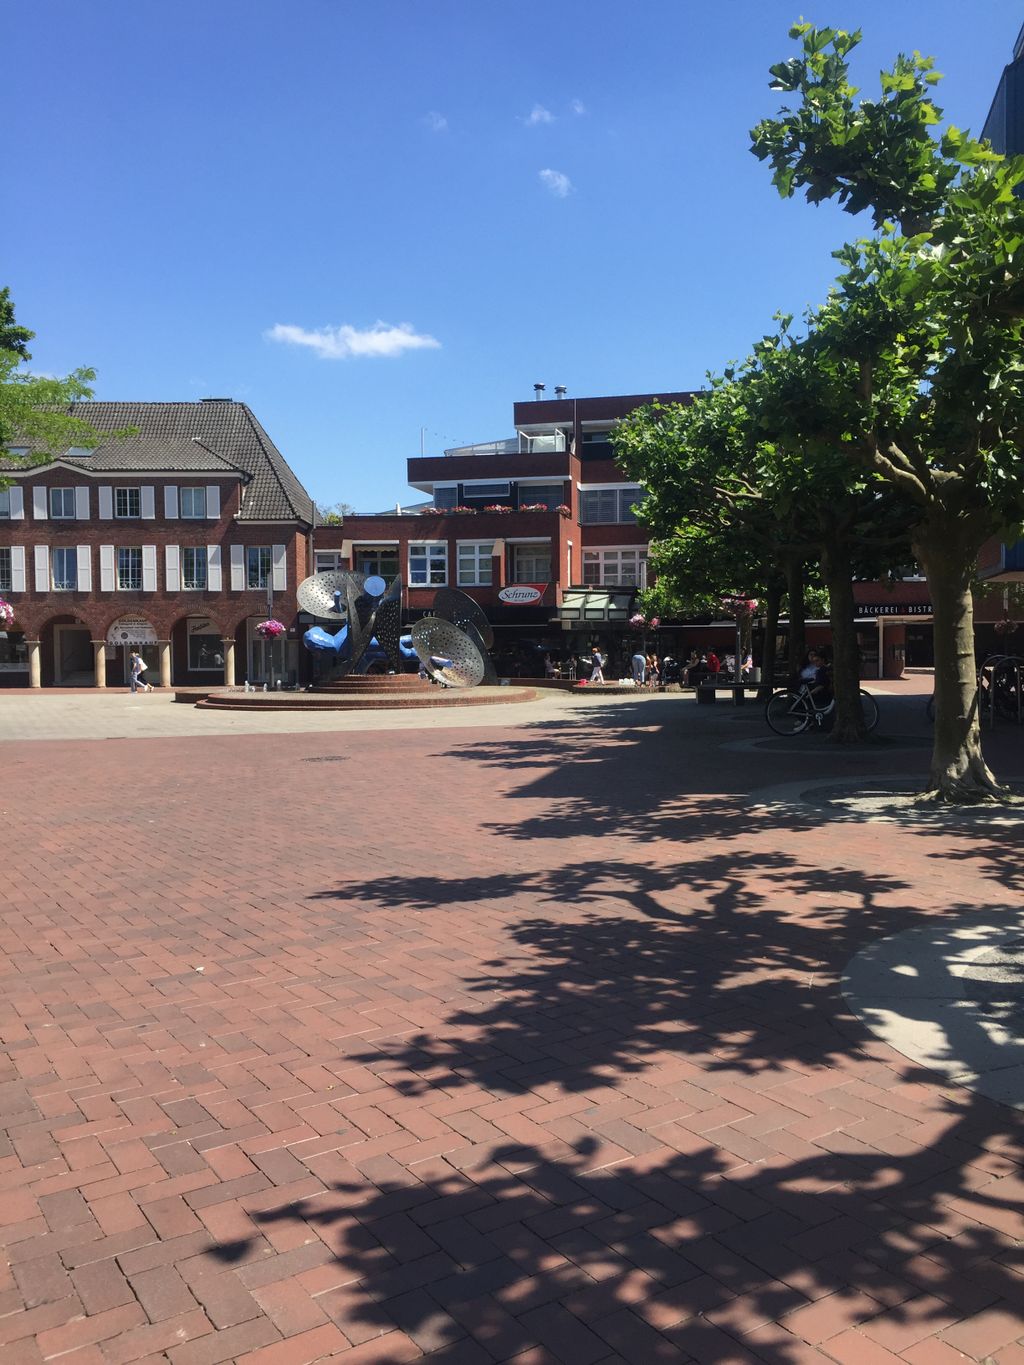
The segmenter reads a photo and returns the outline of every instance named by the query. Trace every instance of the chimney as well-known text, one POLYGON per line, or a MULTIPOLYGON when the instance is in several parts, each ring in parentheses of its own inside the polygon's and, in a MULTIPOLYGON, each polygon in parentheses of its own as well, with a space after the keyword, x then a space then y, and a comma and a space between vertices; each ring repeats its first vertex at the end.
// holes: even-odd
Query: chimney
POLYGON ((545 384, 541 383, 536 383, 533 385, 536 402, 542 400, 545 390, 545 384))
POLYGON ((556 385, 554 391, 556 400, 566 399, 567 395, 567 387, 564 385, 556 385))

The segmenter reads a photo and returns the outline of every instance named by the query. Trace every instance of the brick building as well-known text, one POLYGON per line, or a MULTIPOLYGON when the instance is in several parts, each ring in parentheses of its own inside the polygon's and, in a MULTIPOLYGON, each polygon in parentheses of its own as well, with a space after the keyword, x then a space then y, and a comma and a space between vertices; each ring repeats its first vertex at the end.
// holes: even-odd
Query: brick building
POLYGON ((16 610, 15 626, 0 643, 0 679, 8 683, 121 685, 127 680, 128 654, 137 646, 162 686, 296 677, 297 661, 295 586, 309 570, 314 509, 311 499, 247 406, 230 400, 209 399, 187 403, 80 403, 68 410, 102 434, 134 429, 132 437, 106 439, 93 448, 75 447, 43 464, 4 469, 9 486, 0 492, 0 591, 16 610), (253 628, 269 611, 290 626, 287 640, 271 646, 253 628))
MULTIPOLYGON (((616 664, 630 649, 628 622, 637 590, 645 585, 648 535, 637 523, 633 508, 642 491, 617 468, 608 436, 617 421, 656 398, 655 394, 573 399, 562 396, 514 404, 514 437, 447 450, 443 455, 414 457, 408 460, 408 483, 430 498, 426 510, 369 516, 348 515, 342 526, 316 529, 315 562, 317 569, 354 568, 388 577, 400 572, 406 585, 405 616, 410 621, 430 611, 436 588, 450 584, 466 592, 482 605, 495 629, 494 655, 499 672, 536 674, 544 651, 565 659, 585 652, 597 641, 616 664)), ((690 402, 689 392, 660 395, 665 402, 690 402)))

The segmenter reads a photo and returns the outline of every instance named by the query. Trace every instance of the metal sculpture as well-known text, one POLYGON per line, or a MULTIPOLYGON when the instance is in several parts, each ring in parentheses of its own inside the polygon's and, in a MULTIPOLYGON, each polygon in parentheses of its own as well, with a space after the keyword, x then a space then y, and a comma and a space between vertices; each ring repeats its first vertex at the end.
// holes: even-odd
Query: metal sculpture
POLYGON ((333 633, 318 624, 308 629, 302 638, 306 648, 337 663, 337 677, 366 670, 377 662, 386 661, 390 672, 401 672, 404 660, 418 657, 423 671, 435 681, 454 688, 499 682, 487 650, 493 643, 493 631, 480 605, 455 588, 441 588, 435 594, 434 614, 421 619, 406 636, 401 634, 402 581, 396 577, 389 585, 382 577, 346 570, 333 570, 314 575, 300 583, 297 593, 300 608, 324 622, 336 622, 340 628, 333 633))

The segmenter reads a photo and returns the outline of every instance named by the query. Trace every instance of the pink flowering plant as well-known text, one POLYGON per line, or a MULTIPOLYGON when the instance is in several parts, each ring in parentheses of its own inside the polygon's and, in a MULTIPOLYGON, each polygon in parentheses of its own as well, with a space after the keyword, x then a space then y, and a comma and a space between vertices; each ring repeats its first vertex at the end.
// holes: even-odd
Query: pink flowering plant
POLYGON ((740 594, 725 594, 720 599, 720 605, 723 611, 737 618, 752 617, 759 605, 758 599, 750 598, 740 594))
POLYGON ((486 505, 483 510, 489 513, 506 514, 510 514, 513 510, 511 506, 502 504, 486 505))
POLYGON ((14 609, 9 602, 4 599, 0 598, 0 628, 4 629, 8 629, 13 625, 15 617, 14 609))
POLYGON ((543 503, 535 503, 531 504, 521 504, 519 508, 520 512, 545 512, 549 510, 547 504, 543 503))
POLYGON ((647 620, 646 616, 638 612, 631 616, 629 620, 629 626, 635 630, 639 630, 643 628, 647 625, 647 620))
POLYGON ((571 507, 566 504, 559 504, 554 510, 563 517, 567 517, 571 515, 571 507))
POLYGON ((272 618, 258 623, 255 629, 258 634, 265 639, 276 639, 286 633, 286 626, 281 622, 272 618))

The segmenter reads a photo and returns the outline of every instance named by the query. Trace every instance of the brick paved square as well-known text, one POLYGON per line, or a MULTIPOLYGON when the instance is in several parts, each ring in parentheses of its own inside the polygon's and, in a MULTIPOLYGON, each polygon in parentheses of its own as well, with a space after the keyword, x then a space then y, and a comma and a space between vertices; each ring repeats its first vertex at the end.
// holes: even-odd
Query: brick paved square
MULTIPOLYGON (((819 773, 885 774, 890 755, 765 754, 723 745, 762 734, 754 708, 702 717, 682 698, 576 704, 564 698, 525 718, 275 732, 233 733, 214 717, 146 738, 52 737, 4 743, 7 874, 0 888, 0 1347, 14 1359, 217 1361, 594 1361, 927 1362, 1024 1358, 1020 1255, 1024 1136, 1018 1112, 951 1084, 878 1041, 855 1017, 838 988, 848 958, 873 939, 1022 897, 1019 850, 1006 832, 823 820, 811 810, 751 809, 751 789, 819 773)), ((1000 769, 1024 772, 1024 744, 1009 734, 1000 769)), ((45 726, 59 730, 61 699, 45 699, 45 726)))

